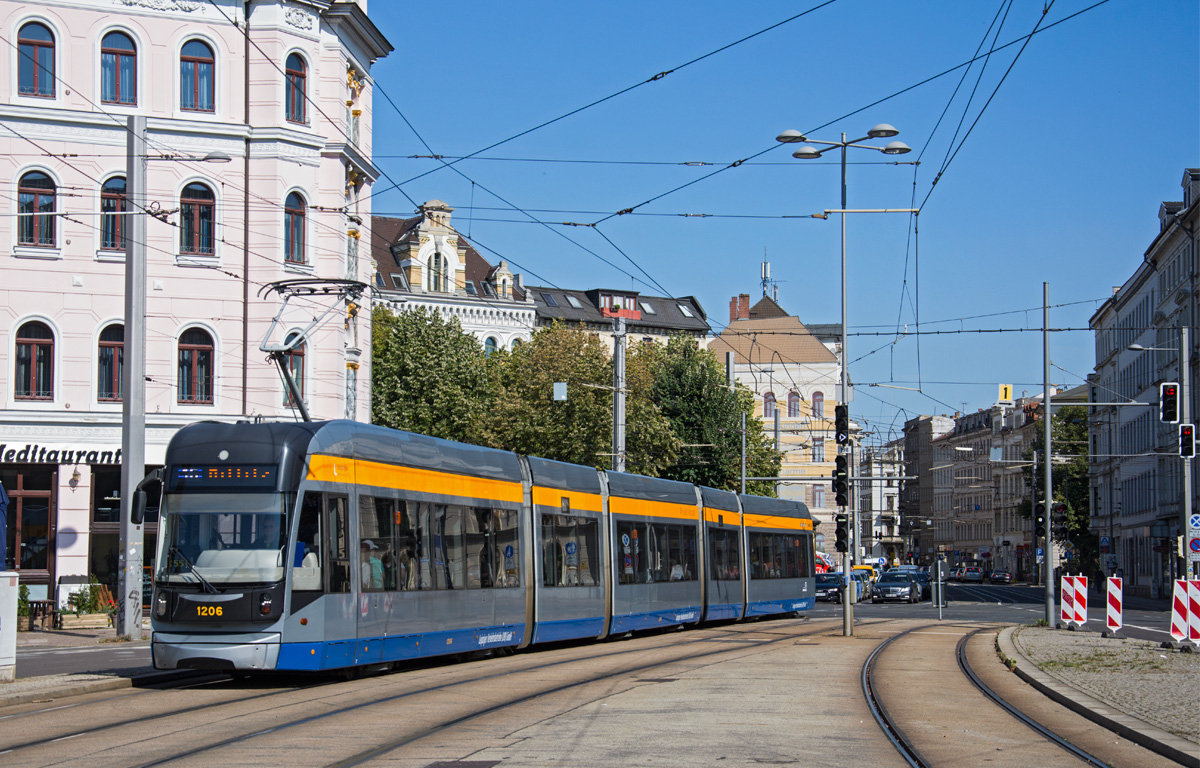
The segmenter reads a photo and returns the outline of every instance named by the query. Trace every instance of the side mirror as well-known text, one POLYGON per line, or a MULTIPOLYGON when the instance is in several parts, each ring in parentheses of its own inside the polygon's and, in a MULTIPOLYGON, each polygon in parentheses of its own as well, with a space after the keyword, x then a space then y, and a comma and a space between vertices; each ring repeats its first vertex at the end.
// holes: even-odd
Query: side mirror
POLYGON ((147 499, 146 491, 138 489, 134 494, 131 512, 131 520, 134 525, 143 525, 147 499))

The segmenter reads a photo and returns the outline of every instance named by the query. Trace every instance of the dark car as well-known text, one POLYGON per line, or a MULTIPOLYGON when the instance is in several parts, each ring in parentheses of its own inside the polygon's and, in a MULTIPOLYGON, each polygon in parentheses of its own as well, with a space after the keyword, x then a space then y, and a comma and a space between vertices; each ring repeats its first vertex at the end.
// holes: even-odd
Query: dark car
POLYGON ((926 599, 931 598, 931 580, 927 571, 917 571, 912 574, 921 585, 922 591, 922 599, 926 599))
POLYGON ((1011 572, 1003 569, 998 569, 991 572, 989 580, 992 584, 1002 583, 1005 584, 1011 584, 1013 579, 1011 572))
POLYGON ((843 581, 840 575, 835 573, 823 573, 816 575, 816 583, 815 588, 816 600, 821 601, 840 602, 843 581))
POLYGON ((922 591, 922 586, 911 573, 900 572, 889 572, 884 574, 877 580, 872 593, 872 602, 876 603, 891 600, 915 603, 921 601, 922 591))

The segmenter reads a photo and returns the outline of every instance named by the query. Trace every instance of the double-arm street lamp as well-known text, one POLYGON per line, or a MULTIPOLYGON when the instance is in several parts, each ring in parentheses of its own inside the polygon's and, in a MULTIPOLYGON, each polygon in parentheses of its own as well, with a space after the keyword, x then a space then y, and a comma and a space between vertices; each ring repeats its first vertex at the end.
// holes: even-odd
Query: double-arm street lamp
MULTIPOLYGON (((872 139, 892 138, 900 132, 890 124, 882 123, 869 130, 866 136, 850 140, 842 133, 840 142, 821 141, 810 139, 797 130, 786 130, 776 137, 780 143, 799 143, 804 145, 793 152, 793 157, 804 160, 819 158, 830 149, 839 148, 841 160, 841 208, 837 212, 841 213, 841 390, 837 402, 849 405, 847 324, 846 230, 847 199, 846 163, 847 151, 851 147, 877 151, 889 155, 901 155, 910 152, 911 148, 899 141, 893 141, 882 147, 860 143, 872 139), (819 150, 814 144, 826 147, 819 150)), ((852 634, 852 618, 849 599, 843 599, 844 621, 843 632, 846 637, 852 634)), ((851 553, 846 552, 843 567, 847 577, 851 572, 851 553)), ((886 212, 886 208, 872 212, 886 212)), ((909 208, 904 212, 912 212, 909 208)))

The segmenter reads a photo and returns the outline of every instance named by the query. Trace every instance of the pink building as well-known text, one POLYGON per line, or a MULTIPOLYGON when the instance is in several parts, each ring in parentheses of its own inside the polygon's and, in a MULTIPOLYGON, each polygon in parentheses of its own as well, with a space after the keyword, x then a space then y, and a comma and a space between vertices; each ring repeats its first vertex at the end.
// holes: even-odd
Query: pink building
MULTIPOLYGON (((369 281, 373 273, 368 253, 371 188, 379 173, 371 162, 372 64, 392 48, 366 15, 367 2, 316 0, 0 0, 0 28, 8 43, 7 65, 0 69, 0 183, 7 184, 0 224, 0 480, 9 497, 4 570, 19 570, 34 599, 56 599, 60 584, 93 575, 112 585, 116 582, 124 327, 125 234, 130 216, 147 216, 146 395, 146 462, 161 464, 167 442, 179 427, 198 420, 297 419, 278 372, 258 349, 282 303, 275 293, 259 294, 267 283, 298 278, 369 281), (129 210, 126 199, 128 116, 146 116, 148 214, 129 210)), ((356 315, 343 306, 289 358, 312 418, 369 419, 369 311, 356 315)), ((315 297, 293 307, 277 329, 275 344, 301 329, 334 299, 315 297)), ((154 550, 155 520, 147 521, 147 569, 154 550)))

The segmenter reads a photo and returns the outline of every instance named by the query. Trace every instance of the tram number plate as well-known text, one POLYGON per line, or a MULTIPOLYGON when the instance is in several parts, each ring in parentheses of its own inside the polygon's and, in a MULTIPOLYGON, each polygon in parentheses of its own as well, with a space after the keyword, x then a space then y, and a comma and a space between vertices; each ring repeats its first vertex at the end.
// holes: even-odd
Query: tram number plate
POLYGON ((196 607, 198 616, 203 617, 219 617, 223 615, 223 607, 218 605, 198 605, 196 607))

